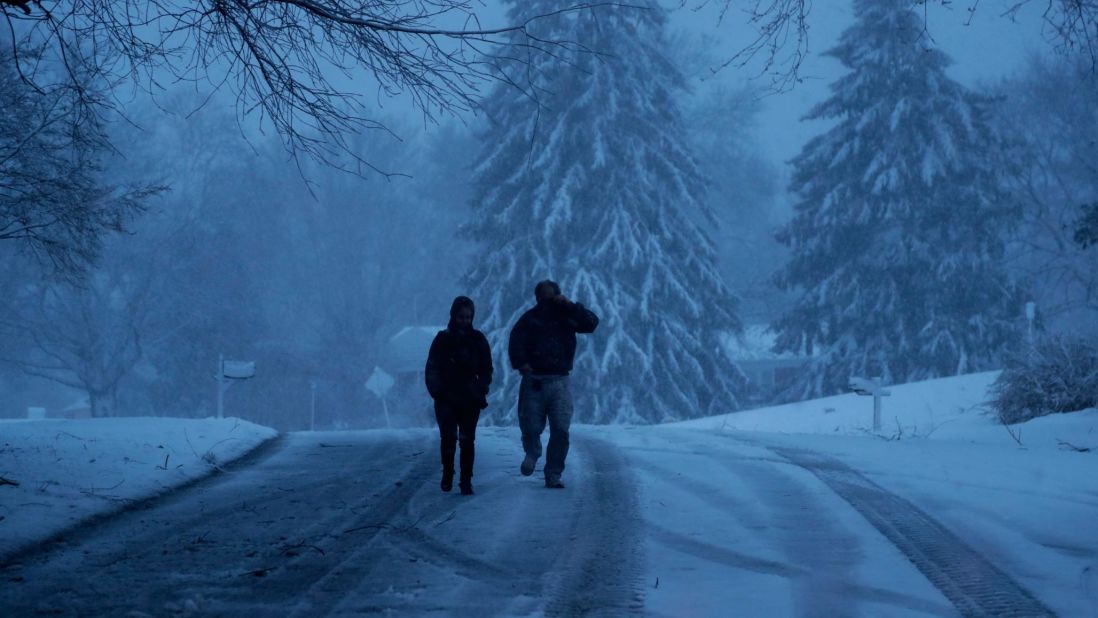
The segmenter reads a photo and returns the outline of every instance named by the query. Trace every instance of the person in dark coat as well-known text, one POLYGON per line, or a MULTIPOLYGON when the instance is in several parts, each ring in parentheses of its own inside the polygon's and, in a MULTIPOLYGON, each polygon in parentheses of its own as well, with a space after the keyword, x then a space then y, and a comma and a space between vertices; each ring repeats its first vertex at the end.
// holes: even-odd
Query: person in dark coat
POLYGON ((523 314, 510 332, 508 353, 512 367, 522 374, 519 397, 518 415, 525 457, 520 467, 521 473, 526 476, 533 474, 536 462, 542 453, 541 436, 548 422, 550 432, 544 473, 546 488, 564 488, 561 479, 569 446, 569 433, 573 407, 569 381, 577 343, 576 333, 593 333, 599 322, 597 315, 579 303, 572 302, 561 293, 559 285, 546 279, 535 286, 536 306, 523 314))
POLYGON ((437 334, 431 345, 425 369, 426 388, 434 401, 435 413, 440 435, 442 470, 441 491, 451 491, 453 484, 455 454, 460 443, 460 489, 462 495, 473 495, 471 481, 475 456, 475 433, 481 410, 487 407, 487 396, 492 379, 493 369, 490 347, 486 337, 472 326, 475 310, 474 302, 463 295, 453 300, 448 327, 437 334))

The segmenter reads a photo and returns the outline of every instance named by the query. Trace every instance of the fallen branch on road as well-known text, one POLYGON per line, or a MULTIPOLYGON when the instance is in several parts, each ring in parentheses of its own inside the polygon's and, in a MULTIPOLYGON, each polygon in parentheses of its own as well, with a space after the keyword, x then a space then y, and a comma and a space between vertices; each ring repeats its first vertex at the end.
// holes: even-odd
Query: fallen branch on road
POLYGON ((326 555, 324 551, 318 546, 302 541, 298 543, 284 547, 281 551, 281 555, 296 556, 297 554, 296 549, 309 548, 315 550, 322 556, 326 555))
POLYGON ((384 529, 393 530, 399 532, 405 532, 416 528, 425 516, 421 516, 414 522, 406 526, 395 526, 386 523, 365 525, 349 529, 342 532, 339 536, 345 535, 354 532, 371 529, 384 529))
POLYGON ((437 523, 436 523, 434 527, 438 527, 448 522, 453 519, 456 515, 456 510, 450 513, 445 519, 437 523))
POLYGON ((0 486, 6 485, 17 486, 15 487, 21 486, 19 482, 11 480, 5 477, 0 476, 0 486))
POLYGON ((343 531, 340 536, 355 532, 371 529, 390 529, 394 528, 391 525, 382 523, 383 524, 372 524, 353 528, 343 531))

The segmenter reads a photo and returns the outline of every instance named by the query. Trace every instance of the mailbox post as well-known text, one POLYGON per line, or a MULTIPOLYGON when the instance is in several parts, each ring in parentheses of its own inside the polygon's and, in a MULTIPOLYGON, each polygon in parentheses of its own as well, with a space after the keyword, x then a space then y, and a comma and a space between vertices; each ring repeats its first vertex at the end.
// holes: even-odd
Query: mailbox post
POLYGON ((884 389, 881 383, 882 378, 879 376, 870 379, 859 377, 850 377, 849 388, 859 395, 873 397, 873 431, 878 433, 881 429, 881 398, 885 396, 890 396, 890 390, 884 389))
POLYGON ((226 361, 223 354, 219 354, 219 366, 217 374, 218 389, 217 398, 217 418, 223 418, 224 410, 224 394, 235 381, 249 379, 255 376, 255 361, 226 361))

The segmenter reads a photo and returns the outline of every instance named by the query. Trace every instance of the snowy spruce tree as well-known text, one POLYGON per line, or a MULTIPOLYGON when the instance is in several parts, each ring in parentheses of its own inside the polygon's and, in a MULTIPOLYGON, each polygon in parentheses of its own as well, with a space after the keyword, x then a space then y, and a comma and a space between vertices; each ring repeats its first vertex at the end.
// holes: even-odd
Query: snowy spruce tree
POLYGON ((1002 142, 988 126, 990 99, 969 91, 947 76, 948 56, 931 47, 910 0, 855 0, 856 23, 843 34, 837 46, 828 52, 850 70, 831 85, 832 95, 809 113, 808 119, 836 119, 834 128, 810 141, 795 159, 791 188, 797 199, 794 218, 777 235, 792 251, 791 261, 778 275, 778 284, 800 294, 793 307, 776 320, 777 350, 815 354, 809 368, 786 395, 801 399, 841 391, 851 376, 880 376, 891 384, 976 371, 998 366, 1005 347, 1010 344, 1022 303, 1003 267, 1003 233, 1013 211, 1003 190, 1002 142))
MULTIPOLYGON (((604 6, 569 11, 531 22, 534 35, 544 40, 572 42, 554 55, 529 56, 516 39, 509 70, 524 88, 498 87, 486 104, 487 127, 474 177, 473 216, 465 230, 479 245, 479 254, 465 281, 478 305, 477 322, 489 337, 498 368, 489 421, 513 423, 519 377, 506 360, 507 335, 521 313, 533 305, 535 282, 549 277, 559 282, 565 295, 592 308, 602 320, 594 335, 580 336, 573 375, 576 422, 663 422, 736 409, 744 377, 721 351, 720 334, 740 332, 735 298, 719 276, 712 239, 686 213, 703 208, 705 185, 686 146, 686 133, 676 99, 685 93, 683 78, 662 54, 664 11, 653 1, 643 8, 604 6)), ((512 21, 552 13, 573 5, 565 0, 510 0, 512 21)))

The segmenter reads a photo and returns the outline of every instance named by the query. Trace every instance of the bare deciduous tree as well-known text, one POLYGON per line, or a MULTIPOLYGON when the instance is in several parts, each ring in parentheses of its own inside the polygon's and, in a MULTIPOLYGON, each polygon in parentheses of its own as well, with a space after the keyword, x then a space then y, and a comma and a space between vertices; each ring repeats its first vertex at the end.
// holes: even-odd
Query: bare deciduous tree
POLYGON ((1023 76, 1003 86, 1004 104, 997 121, 1001 132, 1014 136, 1016 165, 1014 192, 1023 207, 1016 232, 1011 236, 1010 266, 1028 279, 1043 318, 1057 329, 1087 330, 1098 311, 1098 253, 1087 250, 1084 243, 1087 215, 1086 205, 1098 201, 1098 116, 1094 111, 1098 103, 1098 83, 1087 77, 1089 60, 1083 55, 1071 64, 1035 60, 1023 76))
POLYGON ((50 380, 87 393, 93 417, 113 415, 120 382, 142 358, 142 334, 147 316, 148 281, 117 271, 99 270, 78 286, 62 283, 27 285, 20 289, 7 307, 0 307, 0 336, 19 345, 6 346, 0 360, 17 366, 26 374, 50 380))
POLYGON ((110 148, 97 119, 82 116, 65 88, 35 93, 19 84, 10 58, 0 58, 0 241, 15 241, 41 261, 52 264, 54 272, 66 276, 80 275, 100 252, 104 234, 122 230, 129 219, 138 212, 145 197, 158 191, 158 187, 112 186, 101 183, 102 158, 110 148))
MULTIPOLYGON (((73 76, 83 73, 110 84, 130 83, 154 93, 169 82, 198 82, 233 89, 241 116, 257 109, 275 126, 291 153, 303 152, 325 163, 342 166, 346 156, 358 171, 370 163, 357 158, 347 142, 348 136, 366 129, 387 129, 378 119, 368 117, 369 107, 351 83, 367 72, 376 82, 378 99, 405 96, 426 115, 471 109, 481 88, 489 81, 503 79, 489 50, 518 36, 525 48, 551 53, 568 42, 542 40, 528 30, 531 23, 543 16, 497 28, 482 27, 470 0, 75 0, 62 2, 37 1, 0 3, 0 11, 19 44, 12 48, 21 77, 42 91, 58 85, 39 65, 19 55, 20 48, 42 46, 52 50, 70 85, 82 92, 73 76)), ((578 2, 555 13, 584 10, 597 4, 578 2)), ((99 108, 105 101, 82 99, 89 109, 99 108)))

